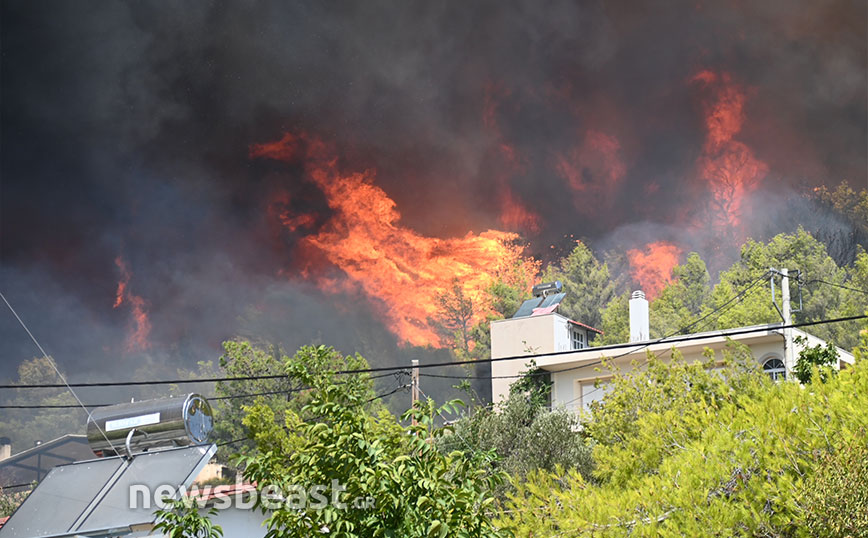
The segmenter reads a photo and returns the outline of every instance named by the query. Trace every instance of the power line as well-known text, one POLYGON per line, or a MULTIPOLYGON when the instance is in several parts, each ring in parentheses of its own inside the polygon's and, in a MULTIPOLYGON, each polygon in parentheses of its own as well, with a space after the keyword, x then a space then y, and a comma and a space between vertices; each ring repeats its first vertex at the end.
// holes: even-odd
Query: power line
POLYGON ((805 284, 808 285, 815 283, 820 283, 850 291, 864 294, 868 295, 868 290, 854 288, 840 284, 835 283, 826 281, 821 279, 813 279, 806 282, 805 284))
MULTIPOLYGON (((609 360, 617 359, 644 349, 654 344, 659 343, 690 329, 716 313, 721 313, 733 304, 735 300, 746 295, 752 288, 765 279, 767 271, 753 281, 744 289, 716 309, 677 331, 664 336, 656 340, 640 344, 629 343, 625 346, 638 346, 633 349, 610 358, 609 360)), ((536 369, 539 371, 514 375, 494 376, 452 376, 433 374, 419 374, 428 377, 463 379, 515 379, 550 375, 552 372, 546 370, 536 369)), ((598 360, 593 362, 572 367, 566 369, 558 370, 557 373, 578 370, 602 364, 604 360, 598 360)), ((544 356, 547 354, 531 355, 530 357, 544 356)), ((607 349, 613 349, 617 346, 606 346, 607 349)), ((572 350, 564 353, 573 353, 580 350, 572 350)), ((675 342, 674 338, 668 342, 675 342)))
MULTIPOLYGON (((99 382, 82 382, 66 384, 0 384, 0 389, 26 389, 75 387, 77 388, 143 386, 204 383, 280 379, 290 379, 289 374, 268 374, 264 375, 238 376, 234 377, 217 377, 193 379, 153 380, 131 381, 99 382)), ((389 377, 391 373, 371 377, 371 380, 389 377)), ((398 370, 407 370, 404 366, 394 368, 398 370)), ((336 370, 334 374, 340 375, 344 373, 336 370)), ((355 371, 351 373, 365 373, 355 371)), ((336 384, 342 384, 347 382, 339 382, 336 384)))
MULTIPOLYGON (((237 394, 235 395, 209 397, 205 399, 211 401, 215 401, 229 400, 241 398, 263 396, 268 395, 289 394, 310 388, 311 387, 300 387, 291 389, 254 393, 237 394)), ((0 409, 66 409, 79 408, 79 405, 67 405, 61 404, 53 405, 49 404, 43 405, 28 405, 0 405, 0 409)), ((118 404, 102 403, 97 404, 85 404, 86 407, 93 408, 105 407, 118 404)))
MULTIPOLYGON (((778 330, 790 328, 796 328, 860 320, 868 318, 868 315, 859 315, 832 319, 788 324, 774 324, 744 328, 736 330, 726 330, 688 335, 676 338, 670 337, 665 337, 642 343, 631 343, 600 347, 592 347, 575 350, 515 356, 493 359, 482 359, 474 361, 449 364, 467 364, 493 362, 504 360, 535 359, 541 357, 561 356, 588 353, 604 350, 631 348, 633 349, 611 357, 606 357, 607 360, 614 360, 660 343, 678 343, 705 339, 715 337, 730 337, 753 333, 764 330, 778 330)), ((550 370, 505 376, 454 376, 431 374, 420 374, 420 376, 454 379, 479 379, 506 378, 513 379, 546 375, 572 371, 602 364, 602 360, 558 370, 550 370)), ((440 365, 419 365, 420 368, 440 365)))
MULTIPOLYGON (((606 350, 631 349, 625 353, 610 358, 618 358, 659 343, 676 343, 703 339, 715 336, 731 337, 763 330, 777 330, 789 328, 797 328, 867 319, 868 315, 859 315, 831 319, 788 324, 772 324, 727 331, 727 330, 718 331, 713 334, 705 333, 692 334, 677 337, 669 336, 642 343, 626 343, 572 350, 542 353, 531 355, 518 355, 496 358, 457 361, 423 364, 417 366, 421 369, 482 364, 504 361, 573 355, 606 350)), ((373 376, 369 379, 379 379, 401 371, 408 371, 406 366, 389 366, 364 369, 341 370, 330 372, 336 375, 382 373, 382 375, 373 376)), ((90 384, 86 383, 74 384, 78 386, 116 386, 120 383, 125 386, 175 383, 168 381, 139 381, 137 382, 117 382, 90 384)), ((211 378, 203 380, 181 380, 186 383, 194 383, 214 381, 251 380, 275 377, 273 376, 247 376, 240 378, 211 378)), ((20 389, 59 388, 57 384, 47 384, 43 385, 0 385, 0 389, 20 389)), ((490 379, 490 376, 479 376, 478 378, 490 379)), ((557 372, 571 371, 571 369, 557 370, 557 372)), ((503 377, 516 378, 525 376, 505 376, 503 377)), ((454 378, 467 379, 467 377, 454 376, 454 378)), ((433 374, 419 374, 426 376, 433 377, 433 374)), ((579 367, 592 366, 588 364, 579 367)), ((289 377, 283 374, 279 377, 289 377)))
MULTIPOLYGON (((61 380, 66 388, 68 389, 78 403, 80 407, 84 410, 88 417, 89 421, 93 421, 91 413, 79 398, 73 389, 72 389, 52 358, 48 355, 24 322, 2 293, 0 291, 0 297, 26 332, 61 380)), ((109 439, 107 435, 101 426, 95 422, 97 428, 110 447, 114 450, 115 446, 109 439)))

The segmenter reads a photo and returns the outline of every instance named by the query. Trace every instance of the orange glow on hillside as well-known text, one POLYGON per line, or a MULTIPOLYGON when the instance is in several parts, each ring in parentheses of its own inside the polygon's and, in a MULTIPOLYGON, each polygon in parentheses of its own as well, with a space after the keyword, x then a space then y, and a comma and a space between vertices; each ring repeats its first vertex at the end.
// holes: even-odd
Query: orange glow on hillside
POLYGON ((333 213, 317 232, 301 239, 301 248, 312 249, 343 272, 345 280, 318 276, 313 271, 307 274, 325 291, 361 291, 385 320, 388 327, 403 341, 415 345, 442 346, 441 339, 430 320, 438 314, 438 295, 449 291, 454 278, 461 283, 464 293, 474 301, 476 322, 481 320, 484 313, 482 291, 489 286, 500 272, 507 272, 516 264, 522 264, 521 248, 515 245, 516 234, 492 230, 476 234, 469 232, 462 237, 444 239, 424 236, 400 224, 401 216, 392 199, 374 183, 375 171, 345 172, 339 169, 336 159, 320 140, 306 135, 286 133, 279 141, 253 145, 250 149, 250 157, 304 162, 306 177, 322 190, 333 213))
POLYGON ((631 249, 626 252, 633 279, 641 288, 649 299, 653 299, 658 296, 661 290, 672 281, 672 270, 677 265, 683 250, 671 242, 657 241, 646 245, 643 250, 637 249, 631 249))
POLYGON ((129 287, 130 280, 132 275, 123 257, 118 256, 114 261, 120 272, 120 279, 118 283, 115 300, 113 308, 117 309, 125 303, 130 305, 132 317, 132 327, 126 338, 126 350, 130 352, 147 349, 151 346, 148 340, 151 329, 151 325, 148 315, 146 302, 143 298, 130 292, 129 287))

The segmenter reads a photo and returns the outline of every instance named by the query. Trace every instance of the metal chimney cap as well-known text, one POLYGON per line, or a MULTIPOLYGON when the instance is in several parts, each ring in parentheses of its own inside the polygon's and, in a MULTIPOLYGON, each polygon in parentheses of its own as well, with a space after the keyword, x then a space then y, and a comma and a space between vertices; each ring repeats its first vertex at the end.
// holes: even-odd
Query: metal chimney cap
POLYGON ((646 298, 645 293, 641 290, 637 290, 632 293, 631 299, 644 299, 646 298))

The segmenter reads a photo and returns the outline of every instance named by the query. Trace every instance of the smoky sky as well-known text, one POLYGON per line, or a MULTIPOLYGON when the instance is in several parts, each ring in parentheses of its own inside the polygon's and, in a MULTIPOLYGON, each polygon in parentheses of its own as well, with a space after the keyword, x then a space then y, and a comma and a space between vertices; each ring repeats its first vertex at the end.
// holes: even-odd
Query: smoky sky
MULTIPOLYGON (((288 349, 314 340, 373 355, 372 363, 398 363, 408 357, 363 298, 325 293, 295 275, 304 265, 292 247, 299 238, 268 221, 268 202, 276 192, 289 192, 291 209, 328 217, 323 195, 290 165, 251 161, 248 146, 302 130, 330 143, 348 170, 376 170, 376 183, 395 200, 404 224, 425 235, 447 237, 501 227, 496 192, 505 185, 542 220, 539 231, 526 234, 530 254, 540 254, 572 233, 603 249, 628 248, 661 234, 700 248, 702 243, 683 236, 683 218, 702 218, 693 175, 705 136, 701 94, 688 81, 701 69, 729 73, 746 93, 745 125, 738 135, 771 170, 760 189, 764 205, 821 184, 868 184, 866 108, 866 3, 858 1, 656 2, 479 1, 475 2, 219 2, 2 1, 2 177, 0 231, 1 288, 60 364, 75 375, 117 377, 145 365, 159 377, 167 368, 218 357, 220 340, 239 335, 282 342, 288 349), (581 209, 552 162, 580 144, 590 130, 618 139, 626 175, 604 212, 581 209), (150 348, 133 355, 122 351, 131 323, 129 310, 111 308, 119 276, 118 255, 130 266, 130 291, 145 300, 152 325, 150 348), (514 149, 519 165, 504 163, 503 145, 514 149)), ((7 376, 36 350, 10 316, 0 314, 0 372, 7 376)), ((755 225, 763 233, 782 232, 769 217, 755 225)))

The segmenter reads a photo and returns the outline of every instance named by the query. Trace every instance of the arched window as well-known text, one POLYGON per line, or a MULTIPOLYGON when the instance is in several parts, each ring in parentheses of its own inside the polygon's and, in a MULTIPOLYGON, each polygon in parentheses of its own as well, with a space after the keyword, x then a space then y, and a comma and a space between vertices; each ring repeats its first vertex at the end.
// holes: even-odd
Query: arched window
POLYGON ((778 358, 771 358, 762 363, 763 371, 774 381, 782 380, 786 379, 786 370, 783 361, 778 358))

